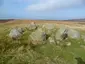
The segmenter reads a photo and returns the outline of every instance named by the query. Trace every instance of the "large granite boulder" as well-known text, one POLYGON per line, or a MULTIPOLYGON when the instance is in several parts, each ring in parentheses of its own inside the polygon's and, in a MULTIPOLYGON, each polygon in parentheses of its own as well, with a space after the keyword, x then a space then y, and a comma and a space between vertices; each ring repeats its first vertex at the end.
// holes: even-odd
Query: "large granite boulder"
POLYGON ((17 28, 13 28, 13 30, 12 28, 9 34, 9 37, 13 39, 18 39, 22 34, 17 28))
POLYGON ((30 30, 34 30, 38 27, 37 26, 33 21, 31 24, 29 24, 27 28, 30 30))
POLYGON ((79 31, 73 29, 69 29, 68 32, 68 37, 75 39, 79 39, 80 37, 81 36, 79 31))
POLYGON ((29 37, 30 37, 31 41, 30 40, 31 44, 36 45, 40 44, 44 44, 46 40, 47 35, 46 34, 42 29, 43 28, 38 28, 38 29, 31 33, 29 37))
POLYGON ((24 29, 22 28, 17 28, 17 30, 21 33, 25 32, 24 31, 24 29))
POLYGON ((62 40, 65 35, 63 34, 68 34, 67 31, 68 28, 64 26, 61 26, 58 30, 55 35, 56 40, 62 40), (65 31, 66 31, 66 32, 65 33, 65 31))
POLYGON ((45 41, 46 39, 46 33, 40 28, 38 28, 38 29, 31 33, 30 36, 33 41, 45 41))
POLYGON ((56 33, 56 37, 55 35, 56 40, 60 40, 68 38, 68 37, 74 39, 79 39, 80 37, 80 32, 74 29, 68 28, 64 26, 61 26, 56 33))
POLYGON ((45 23, 47 24, 42 25, 42 29, 48 34, 50 34, 54 32, 55 32, 56 28, 56 25, 55 24, 51 24, 45 23))

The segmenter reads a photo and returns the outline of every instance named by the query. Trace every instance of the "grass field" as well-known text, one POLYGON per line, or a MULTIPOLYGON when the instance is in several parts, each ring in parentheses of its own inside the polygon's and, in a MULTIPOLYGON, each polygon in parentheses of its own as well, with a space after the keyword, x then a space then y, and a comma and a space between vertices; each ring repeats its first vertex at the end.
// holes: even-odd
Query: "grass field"
MULTIPOLYGON (((50 44, 47 39, 45 42, 47 43, 45 44, 34 46, 30 45, 30 41, 29 34, 32 32, 28 30, 25 27, 25 26, 27 23, 26 24, 23 22, 19 22, 21 21, 17 22, 11 23, 13 22, 1 23, 0 26, 0 64, 85 64, 85 47, 81 47, 81 46, 85 46, 85 41, 81 39, 77 39, 79 40, 68 38, 68 39, 63 41, 59 41, 62 45, 63 43, 62 47, 61 45, 54 44, 56 43, 50 44), (20 39, 16 40, 13 40, 8 37, 9 32, 11 29, 12 28, 16 26, 23 27, 25 31, 20 39), (70 42, 72 43, 71 46, 64 46, 64 42, 65 44, 66 42, 70 42)), ((84 35, 85 31, 81 29, 81 30, 77 28, 78 31, 79 30, 82 35, 83 33, 84 35)), ((65 24, 71 27, 70 25, 71 23, 68 22, 68 25, 66 22, 65 24)), ((60 23, 56 23, 57 26, 59 27, 59 26, 62 22, 59 24, 60 23)), ((81 27, 80 25, 78 24, 76 25, 81 27)), ((72 24, 73 25, 73 22, 72 24)), ((75 23, 74 25, 75 26, 75 23)), ((74 28, 76 29, 75 27, 74 28)), ((84 27, 83 28, 84 30, 84 27)))

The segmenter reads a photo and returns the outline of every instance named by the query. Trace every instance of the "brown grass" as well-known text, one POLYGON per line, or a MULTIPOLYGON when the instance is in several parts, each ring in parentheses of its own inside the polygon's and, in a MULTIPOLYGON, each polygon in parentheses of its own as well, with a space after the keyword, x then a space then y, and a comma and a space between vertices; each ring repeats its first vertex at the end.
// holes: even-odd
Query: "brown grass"
POLYGON ((85 22, 83 21, 84 22, 80 21, 81 22, 77 21, 61 21, 49 20, 10 20, 12 21, 8 21, 3 24, 5 24, 12 27, 17 26, 22 26, 32 23, 30 22, 35 22, 37 24, 44 24, 45 23, 56 24, 58 28, 60 25, 66 25, 68 27, 72 28, 76 28, 80 29, 85 30, 85 22))

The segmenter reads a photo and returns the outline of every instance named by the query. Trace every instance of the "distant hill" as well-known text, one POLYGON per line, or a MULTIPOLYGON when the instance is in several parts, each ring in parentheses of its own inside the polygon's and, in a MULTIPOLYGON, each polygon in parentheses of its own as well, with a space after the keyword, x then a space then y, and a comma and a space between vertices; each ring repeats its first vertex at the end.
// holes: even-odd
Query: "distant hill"
POLYGON ((75 19, 63 20, 42 20, 44 19, 40 20, 41 19, 37 20, 26 20, 14 19, 2 19, 1 18, 0 23, 19 23, 17 24, 21 23, 25 23, 34 22, 42 23, 45 22, 49 22, 47 21, 54 23, 52 22, 57 22, 61 23, 66 22, 85 22, 85 19, 75 19))
POLYGON ((67 20, 62 20, 65 21, 85 21, 85 19, 69 19, 67 20))
POLYGON ((15 19, 2 19, 1 18, 0 23, 10 22, 8 21, 13 21, 15 19))

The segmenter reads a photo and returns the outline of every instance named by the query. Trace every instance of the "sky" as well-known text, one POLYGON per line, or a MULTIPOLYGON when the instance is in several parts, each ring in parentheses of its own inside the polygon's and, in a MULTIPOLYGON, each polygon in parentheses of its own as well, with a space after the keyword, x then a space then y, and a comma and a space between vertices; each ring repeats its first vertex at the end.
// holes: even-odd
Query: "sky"
POLYGON ((84 19, 85 17, 85 0, 0 0, 0 19, 36 19, 51 20, 62 20, 77 19, 84 19))

